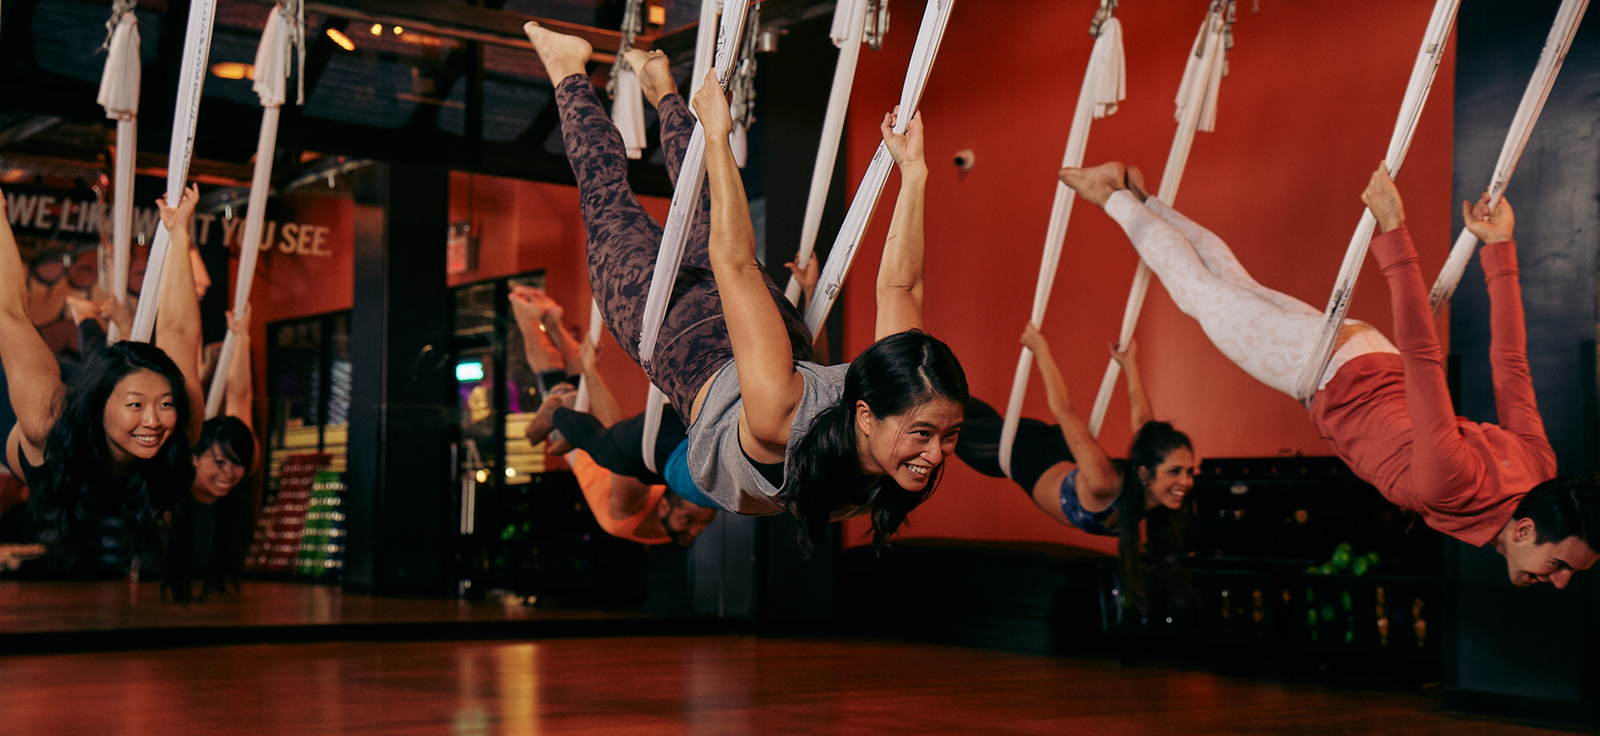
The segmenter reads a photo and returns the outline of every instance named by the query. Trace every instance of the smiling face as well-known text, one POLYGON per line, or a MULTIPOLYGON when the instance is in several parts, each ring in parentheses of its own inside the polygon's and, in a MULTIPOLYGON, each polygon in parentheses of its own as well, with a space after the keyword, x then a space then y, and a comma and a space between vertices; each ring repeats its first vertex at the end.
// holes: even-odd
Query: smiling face
POLYGON ((1146 507, 1151 508, 1157 505, 1176 510, 1181 507, 1184 497, 1192 489, 1199 462, 1192 449, 1180 446, 1169 451, 1155 468, 1139 467, 1138 472, 1145 489, 1146 507))
POLYGON ((1586 542, 1575 536, 1557 541, 1537 542, 1537 529, 1533 520, 1527 517, 1513 520, 1504 534, 1498 548, 1507 559, 1508 573, 1513 583, 1520 587, 1549 582, 1559 589, 1566 588, 1575 572, 1588 569, 1600 560, 1600 555, 1586 542))
POLYGON ((962 405, 948 398, 938 397, 923 402, 900 414, 882 418, 876 417, 863 401, 858 401, 856 407, 856 424, 860 469, 865 475, 889 475, 899 487, 907 491, 920 492, 926 488, 934 470, 953 452, 964 413, 962 405))
POLYGON ((246 472, 246 468, 230 459, 219 444, 213 444, 209 449, 192 457, 196 472, 193 493, 195 499, 203 503, 210 503, 225 497, 240 483, 246 472))
POLYGON ((119 380, 107 401, 104 412, 104 428, 114 462, 123 463, 150 459, 156 456, 177 425, 178 417, 171 384, 164 376, 149 370, 136 370, 119 380))

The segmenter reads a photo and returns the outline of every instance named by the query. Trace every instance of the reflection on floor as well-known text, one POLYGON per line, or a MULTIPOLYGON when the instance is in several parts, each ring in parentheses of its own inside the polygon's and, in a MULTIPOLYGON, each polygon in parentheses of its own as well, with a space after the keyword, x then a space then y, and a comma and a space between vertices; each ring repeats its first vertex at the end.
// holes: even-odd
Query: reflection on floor
POLYGON ((0 682, 6 683, 6 728, 16 733, 229 734, 608 734, 1006 734, 1339 733, 1524 735, 1555 732, 1447 718, 1438 713, 1437 697, 1418 694, 1364 693, 1218 677, 1203 673, 1124 667, 1099 659, 1034 657, 965 648, 868 641, 719 636, 581 639, 531 642, 343 643, 187 649, 169 651, 0 657, 0 682))
POLYGON ((11 581, 0 581, 0 652, 78 651, 214 644, 365 639, 484 638, 654 633, 654 627, 669 621, 633 612, 535 607, 489 601, 386 598, 344 593, 336 586, 247 580, 239 594, 214 596, 184 607, 161 599, 156 583, 11 581))

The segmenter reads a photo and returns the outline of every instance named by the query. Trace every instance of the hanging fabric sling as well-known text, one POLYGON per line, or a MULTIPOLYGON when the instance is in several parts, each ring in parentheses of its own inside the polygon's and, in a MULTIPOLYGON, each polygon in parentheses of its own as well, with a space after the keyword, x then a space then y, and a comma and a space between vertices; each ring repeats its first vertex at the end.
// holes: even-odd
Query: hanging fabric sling
MULTIPOLYGON (((886 145, 880 143, 856 192, 821 276, 812 301, 808 304, 805 316, 810 335, 817 334, 837 298, 839 291, 893 166, 893 161, 886 145)), ((894 132, 903 134, 917 108, 945 31, 954 0, 928 0, 910 61, 899 104, 900 113, 896 120, 894 132)))
MULTIPOLYGON (((113 184, 112 229, 113 252, 110 291, 117 303, 125 303, 127 298, 132 236, 134 166, 137 153, 137 120, 141 79, 140 44, 134 0, 117 0, 108 21, 107 57, 97 102, 104 107, 108 118, 118 120, 113 184)), ((120 328, 113 322, 107 329, 109 343, 121 339, 120 328)))
MULTIPOLYGON (((839 52, 809 191, 795 264, 802 269, 808 265, 812 256, 836 162, 844 123, 859 57, 869 0, 839 0, 835 7, 831 37, 839 52)), ((799 281, 791 275, 785 290, 786 298, 798 305, 802 291, 799 281)))
MULTIPOLYGON (((1460 0, 1437 0, 1412 72, 1385 158, 1391 178, 1397 176, 1411 141, 1449 37, 1460 0)), ((1376 225, 1376 218, 1370 210, 1365 210, 1349 244, 1333 291, 1326 309, 1321 330, 1296 385, 1296 397, 1304 404, 1309 404, 1317 389, 1322 374, 1332 356, 1336 340, 1344 321, 1356 281, 1376 225)))
MULTIPOLYGON (((280 107, 287 99, 286 85, 294 50, 303 48, 304 29, 303 6, 300 0, 288 0, 270 10, 254 62, 254 91, 258 94, 263 111, 240 251, 240 259, 233 294, 233 314, 238 318, 247 308, 259 253, 279 122, 280 107)), ((231 362, 237 347, 237 335, 230 326, 222 347, 205 405, 205 418, 213 418, 221 412, 231 362)), ((303 104, 303 89, 298 103, 303 104)))
MULTIPOLYGON (((1504 142, 1488 188, 1491 210, 1499 203, 1551 90, 1586 10, 1589 0, 1564 0, 1559 8, 1535 69, 1522 98, 1504 142)), ((1478 239, 1463 227, 1430 293, 1431 306, 1436 313, 1450 300, 1475 249, 1478 239)))
MULTIPOLYGON (((591 307, 587 331, 587 340, 592 347, 598 346, 602 325, 602 318, 597 301, 591 300, 591 307)), ((575 410, 581 412, 587 412, 591 406, 590 387, 587 377, 581 377, 579 383, 578 390, 575 402, 575 410)))
MULTIPOLYGON (((1092 121, 1113 114, 1125 96, 1125 63, 1120 22, 1113 16, 1117 0, 1103 0, 1090 32, 1095 39, 1083 80, 1068 137, 1061 167, 1081 167, 1092 121)), ((1055 277, 1075 196, 1072 190, 1058 180, 1034 297, 1031 319, 1035 325, 1042 324, 1055 277)), ((1000 441, 999 464, 1005 475, 1011 476, 1010 459, 1033 361, 1033 352, 1024 346, 1017 365, 1000 441)))
POLYGON ((730 113, 732 124, 729 143, 737 166, 742 169, 746 166, 748 155, 748 131, 755 121, 754 111, 756 95, 754 83, 757 63, 755 56, 760 24, 760 4, 750 8, 745 32, 735 66, 727 85, 730 101, 730 113))
MULTIPOLYGON (((1175 201, 1196 131, 1214 131, 1220 82, 1226 73, 1226 51, 1231 45, 1231 29, 1235 16, 1234 2, 1215 0, 1211 5, 1197 36, 1193 51, 1189 57, 1176 99, 1177 128, 1163 171, 1157 197, 1169 206, 1175 201)), ((1138 265, 1125 308, 1118 343, 1125 346, 1132 340, 1149 286, 1151 271, 1142 259, 1138 265)), ((1120 365, 1111 359, 1103 376, 1088 422, 1089 431, 1097 436, 1103 423, 1120 371, 1120 365)))
MULTIPOLYGON (((697 120, 680 168, 642 319, 638 358, 644 366, 651 362, 672 287, 678 272, 685 243, 700 196, 706 173, 704 129, 697 120)), ((719 83, 725 90, 734 70, 733 63, 740 50, 749 5, 743 0, 735 0, 726 8, 717 27, 714 65, 719 83)), ((666 396, 652 383, 647 403, 642 449, 644 461, 652 472, 656 472, 654 448, 666 396)), ((710 63, 712 54, 703 44, 697 49, 695 90, 710 68, 702 68, 702 62, 710 63)), ((709 32, 706 9, 703 5, 700 37, 704 40, 709 32)))
MULTIPOLYGON (((168 152, 166 198, 175 207, 181 199, 193 151, 195 131, 211 43, 216 0, 194 0, 190 6, 172 132, 168 152)), ((150 251, 144 285, 128 339, 149 343, 152 336, 170 242, 164 225, 159 225, 150 251)))
POLYGON ((625 59, 625 53, 633 48, 635 36, 643 30, 641 11, 642 0, 628 0, 620 29, 621 39, 608 83, 607 90, 613 101, 611 117, 623 140, 628 159, 640 159, 646 144, 645 118, 638 74, 625 59))

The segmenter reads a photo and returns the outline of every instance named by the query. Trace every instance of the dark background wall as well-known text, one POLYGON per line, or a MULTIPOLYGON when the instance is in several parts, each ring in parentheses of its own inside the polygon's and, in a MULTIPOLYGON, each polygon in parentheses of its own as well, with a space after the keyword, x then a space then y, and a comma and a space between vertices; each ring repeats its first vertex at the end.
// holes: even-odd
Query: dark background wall
MULTIPOLYGON (((1528 352, 1542 415, 1563 474, 1596 469, 1595 419, 1596 253, 1600 227, 1600 129, 1596 126, 1600 86, 1600 21, 1591 12, 1582 26, 1505 196, 1515 207, 1517 237, 1528 332, 1528 352)), ((1448 704, 1463 710, 1550 715, 1575 714, 1596 698, 1596 620, 1600 587, 1581 574, 1566 591, 1508 587, 1504 560, 1493 551, 1452 543, 1451 565, 1458 585, 1459 617, 1454 656, 1447 655, 1448 704)), ((1503 140, 1560 4, 1554 0, 1466 0, 1461 7, 1458 30, 1454 171, 1455 200, 1475 199, 1489 181, 1503 140)), ((1460 413, 1477 421, 1495 421, 1495 406, 1487 357, 1489 305, 1480 264, 1474 259, 1451 306, 1451 351, 1460 363, 1460 413)), ((1461 227, 1458 204, 1453 225, 1461 227)))

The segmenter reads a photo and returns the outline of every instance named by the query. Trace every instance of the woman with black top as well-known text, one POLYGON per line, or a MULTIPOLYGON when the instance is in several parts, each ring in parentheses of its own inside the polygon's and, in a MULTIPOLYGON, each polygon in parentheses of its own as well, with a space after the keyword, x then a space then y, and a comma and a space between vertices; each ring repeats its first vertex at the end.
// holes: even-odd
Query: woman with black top
MULTIPOLYGON (((199 429, 191 407, 199 405, 198 362, 201 332, 189 257, 167 258, 167 285, 160 296, 158 328, 152 344, 123 341, 95 352, 65 385, 57 361, 26 315, 24 271, 16 241, 5 218, 0 217, 0 351, 15 425, 5 428, 5 465, 31 488, 29 507, 38 538, 49 546, 52 570, 78 575, 120 576, 144 556, 161 556, 163 516, 172 508, 176 490, 189 487, 194 473, 189 440, 199 429)), ((199 193, 191 187, 174 209, 163 199, 157 202, 175 253, 182 254, 189 249, 189 225, 199 193)))

